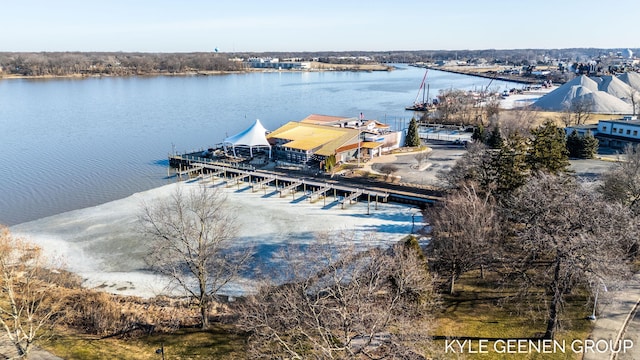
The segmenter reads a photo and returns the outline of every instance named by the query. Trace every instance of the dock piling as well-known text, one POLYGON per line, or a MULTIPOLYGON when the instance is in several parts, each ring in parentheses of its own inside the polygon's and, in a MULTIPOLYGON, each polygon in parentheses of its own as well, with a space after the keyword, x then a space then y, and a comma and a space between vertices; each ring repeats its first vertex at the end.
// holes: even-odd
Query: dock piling
MULTIPOLYGON (((409 191, 391 191, 391 194, 380 191, 374 187, 358 188, 354 186, 337 182, 322 182, 294 176, 283 176, 270 172, 258 171, 254 168, 244 167, 240 164, 234 164, 222 161, 213 161, 209 159, 199 159, 188 156, 170 156, 170 167, 178 170, 174 174, 178 180, 182 180, 182 175, 189 175, 189 179, 198 174, 205 181, 210 180, 215 183, 215 177, 224 177, 227 183, 226 187, 231 187, 235 184, 239 191, 241 182, 248 178, 254 192, 259 191, 258 186, 262 186, 266 196, 270 182, 275 182, 275 190, 279 192, 281 197, 287 197, 286 191, 291 191, 292 198, 295 202, 297 189, 302 185, 303 196, 308 196, 310 202, 318 201, 318 196, 323 196, 323 205, 327 206, 327 199, 330 195, 329 191, 333 189, 334 201, 342 203, 342 208, 357 202, 360 196, 367 195, 367 214, 371 214, 372 206, 371 202, 375 201, 374 209, 378 211, 380 201, 386 202, 390 200, 413 204, 432 203, 438 199, 436 196, 413 194, 409 191)), ((168 174, 171 175, 172 171, 168 168, 168 174)))

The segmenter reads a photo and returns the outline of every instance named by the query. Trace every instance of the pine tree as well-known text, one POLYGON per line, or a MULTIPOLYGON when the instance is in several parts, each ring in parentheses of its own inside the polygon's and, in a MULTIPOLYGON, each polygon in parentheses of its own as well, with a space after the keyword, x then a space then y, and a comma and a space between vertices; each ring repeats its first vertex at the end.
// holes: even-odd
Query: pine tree
POLYGON ((569 157, 576 158, 580 158, 584 148, 584 143, 583 138, 579 136, 576 130, 574 129, 567 138, 566 143, 566 147, 569 153, 569 157))
POLYGON ((494 127, 490 133, 486 140, 486 145, 491 148, 494 149, 500 149, 503 145, 504 142, 501 133, 500 129, 498 126, 494 126, 494 127))
POLYGON ((552 121, 548 120, 541 126, 531 131, 533 136, 530 143, 530 148, 528 156, 528 161, 529 165, 533 171, 543 171, 555 174, 566 171, 569 165, 565 134, 564 130, 555 125, 552 121))
POLYGON ((571 134, 567 138, 566 146, 569 153, 569 156, 574 158, 589 159, 593 158, 597 152, 598 148, 598 140, 589 132, 583 137, 578 135, 576 130, 573 130, 571 134))
POLYGON ((596 139, 589 130, 583 138, 583 150, 580 158, 590 159, 594 158, 598 150, 599 144, 598 140, 596 139))
POLYGON ((484 127, 481 124, 476 127, 475 126, 471 139, 472 137, 472 140, 484 143, 485 141, 485 136, 486 136, 484 127))
POLYGON ((504 141, 500 149, 495 155, 493 159, 492 166, 495 172, 494 185, 495 190, 498 196, 509 193, 518 188, 526 183, 529 175, 529 166, 527 163, 527 147, 525 138, 516 133, 504 141))
POLYGON ((418 127, 417 122, 415 118, 412 118, 410 122, 409 127, 407 132, 407 136, 405 142, 405 146, 408 147, 417 147, 421 145, 420 137, 419 136, 418 131, 418 127))

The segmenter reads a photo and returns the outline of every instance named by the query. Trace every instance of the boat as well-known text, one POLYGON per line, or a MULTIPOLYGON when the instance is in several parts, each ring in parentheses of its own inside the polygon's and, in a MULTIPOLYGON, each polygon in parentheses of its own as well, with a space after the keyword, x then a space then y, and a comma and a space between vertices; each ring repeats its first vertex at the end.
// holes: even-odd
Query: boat
POLYGON ((426 91, 425 89, 425 85, 428 72, 428 69, 426 69, 425 74, 423 78, 417 94, 415 101, 414 99, 414 104, 405 108, 406 110, 426 112, 430 111, 434 111, 436 108, 435 103, 429 100, 429 84, 426 84, 426 91), (422 93, 422 101, 417 101, 422 93), (426 93, 426 99, 424 98, 426 93))

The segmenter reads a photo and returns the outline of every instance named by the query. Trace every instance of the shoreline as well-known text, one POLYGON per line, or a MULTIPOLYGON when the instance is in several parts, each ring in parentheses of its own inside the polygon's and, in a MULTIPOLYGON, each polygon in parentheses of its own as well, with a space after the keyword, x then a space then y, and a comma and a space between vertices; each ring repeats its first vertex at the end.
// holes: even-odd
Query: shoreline
POLYGON ((518 83, 527 85, 538 84, 542 83, 542 81, 538 79, 532 79, 520 76, 513 76, 497 75, 494 73, 489 73, 489 71, 496 71, 491 69, 481 68, 475 68, 475 69, 467 67, 455 67, 458 68, 463 68, 467 70, 461 70, 455 69, 451 66, 447 67, 431 66, 427 66, 424 67, 433 70, 447 72, 457 74, 470 76, 479 77, 487 79, 518 83), (483 72, 480 69, 487 70, 483 72))
MULTIPOLYGON (((176 188, 195 186, 203 181, 191 181, 173 183, 137 193, 127 197, 91 207, 71 211, 12 226, 10 230, 16 236, 41 246, 49 258, 62 258, 68 265, 68 270, 82 277, 84 287, 124 295, 151 297, 165 292, 167 281, 147 271, 144 259, 146 247, 137 230, 138 218, 142 204, 152 204, 167 198, 173 194, 176 188)), ((266 271, 276 271, 280 265, 273 257, 281 249, 291 243, 302 244, 313 242, 318 234, 326 232, 354 231, 361 238, 352 245, 365 247, 386 246, 407 236, 414 230, 418 209, 411 206, 382 202, 376 211, 372 205, 368 215, 366 200, 342 209, 330 200, 311 203, 299 194, 294 200, 289 196, 282 198, 271 188, 252 193, 251 186, 225 187, 218 182, 218 187, 223 191, 234 211, 238 212, 241 229, 234 246, 254 248, 256 254, 251 271, 224 291, 224 295, 237 295, 251 290, 259 279, 256 275, 266 271), (363 235, 372 233, 373 239, 363 235)))
POLYGON ((138 74, 110 74, 106 73, 90 74, 83 74, 79 73, 60 75, 24 75, 0 73, 0 80, 25 79, 43 80, 46 79, 77 79, 110 77, 147 77, 170 76, 211 76, 233 74, 253 73, 256 72, 261 73, 284 72, 296 73, 315 72, 361 72, 384 71, 392 71, 396 68, 388 65, 380 64, 353 65, 351 64, 331 64, 319 63, 323 66, 307 69, 287 69, 255 68, 249 68, 242 70, 210 70, 196 71, 166 72, 160 71, 138 74))

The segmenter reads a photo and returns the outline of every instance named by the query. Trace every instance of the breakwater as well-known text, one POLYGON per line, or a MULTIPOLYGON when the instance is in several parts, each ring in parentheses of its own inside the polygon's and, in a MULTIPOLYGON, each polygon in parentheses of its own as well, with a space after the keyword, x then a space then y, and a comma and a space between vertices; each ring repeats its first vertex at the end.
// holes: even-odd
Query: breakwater
POLYGON ((446 68, 431 66, 424 67, 433 70, 447 72, 457 74, 484 78, 492 80, 495 80, 511 82, 522 84, 539 84, 543 82, 542 80, 527 77, 511 75, 500 75, 493 72, 481 72, 467 71, 455 70, 450 68, 446 68))

